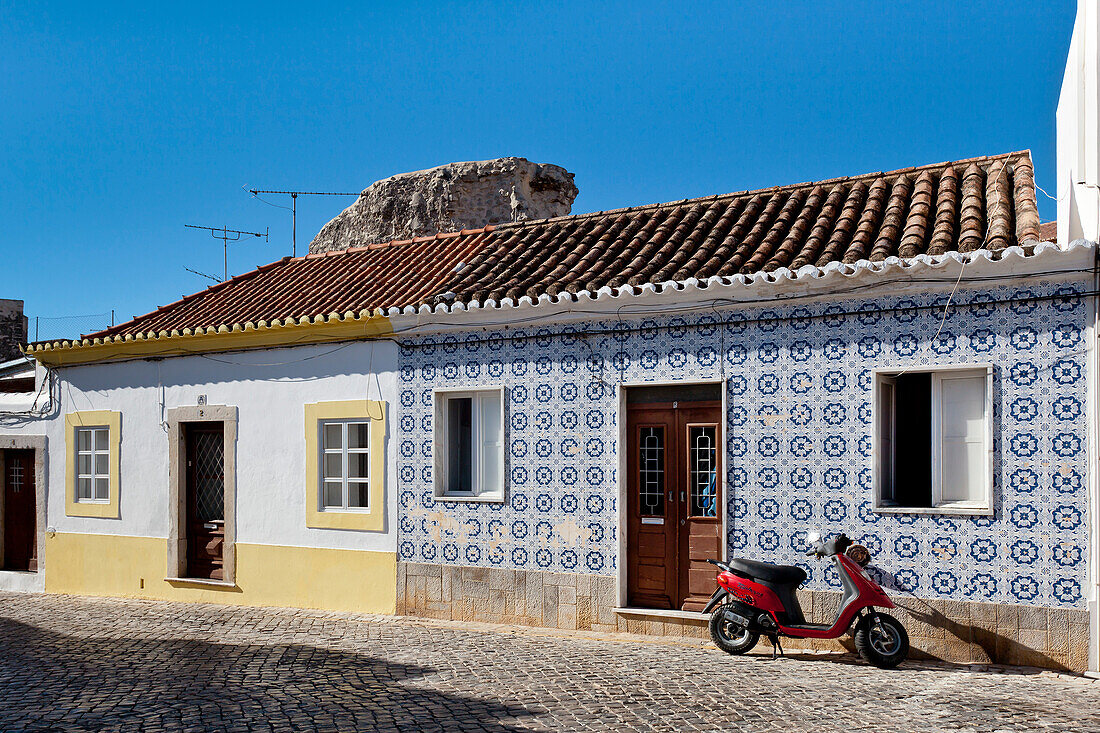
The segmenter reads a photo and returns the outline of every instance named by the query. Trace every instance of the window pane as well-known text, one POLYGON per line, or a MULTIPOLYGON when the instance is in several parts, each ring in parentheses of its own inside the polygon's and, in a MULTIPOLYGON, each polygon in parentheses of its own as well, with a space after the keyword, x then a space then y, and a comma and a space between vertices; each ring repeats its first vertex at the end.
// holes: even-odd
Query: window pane
POLYGON ((95 444, 96 450, 108 450, 108 431, 105 429, 99 429, 94 431, 95 433, 95 444))
POLYGON ((969 440, 982 440, 984 434, 985 412, 985 377, 974 377, 942 379, 941 384, 941 391, 943 423, 943 438, 948 439, 959 438, 969 440))
POLYGON ((356 449, 360 448, 364 449, 369 447, 369 423, 349 423, 347 427, 348 429, 348 445, 349 449, 356 449))
POLYGON ((79 475, 90 475, 92 472, 92 454, 78 454, 77 461, 78 464, 77 469, 79 475))
POLYGON ((343 477, 343 457, 341 453, 326 453, 324 456, 324 478, 335 478, 339 479, 343 477))
POLYGON ((501 439, 501 403, 500 392, 480 394, 480 429, 481 447, 480 484, 477 488, 479 492, 499 492, 502 486, 501 482, 500 467, 502 446, 501 439))
POLYGON ((368 453, 349 453, 348 457, 349 467, 349 478, 354 478, 365 479, 369 477, 369 467, 370 457, 368 453))
POLYGON ((87 478, 78 479, 77 498, 83 500, 92 499, 92 480, 87 478))
POLYGON ((369 483, 349 482, 348 489, 349 496, 348 497, 349 502, 348 506, 352 508, 369 508, 369 483))
POLYGON ((640 513, 644 516, 664 516, 665 462, 664 426, 648 426, 640 428, 639 441, 639 499, 640 513))
POLYGON ((690 515, 697 517, 717 517, 717 476, 716 425, 690 426, 688 437, 689 443, 690 515))
POLYGON ((325 482, 323 494, 324 507, 343 507, 342 494, 342 484, 338 482, 325 482))
POLYGON ((324 439, 324 447, 327 449, 338 449, 342 448, 342 425, 338 423, 327 423, 323 425, 324 439))
POLYGON ((942 480, 941 499, 945 502, 972 501, 981 501, 984 497, 985 470, 983 464, 985 457, 984 447, 981 443, 954 441, 944 441, 942 455, 942 480))
POLYGON ((95 471, 97 475, 104 476, 108 475, 109 455, 105 453, 97 453, 95 456, 95 471))
POLYGON ((91 450, 92 431, 85 429, 78 429, 77 434, 78 450, 83 451, 91 450))
POLYGON ((472 461, 472 398, 452 398, 447 401, 447 479, 446 488, 448 492, 462 492, 469 493, 472 489, 473 466, 472 461))
POLYGON ((109 497, 109 484, 107 478, 97 478, 95 481, 95 498, 99 500, 107 500, 109 497))

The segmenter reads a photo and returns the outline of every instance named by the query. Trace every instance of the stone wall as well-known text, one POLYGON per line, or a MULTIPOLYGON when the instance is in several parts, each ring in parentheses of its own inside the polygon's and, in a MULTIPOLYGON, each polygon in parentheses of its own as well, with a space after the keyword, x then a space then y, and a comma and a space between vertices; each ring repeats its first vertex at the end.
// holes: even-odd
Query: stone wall
MULTIPOLYGON (((679 637, 708 638, 707 622, 703 616, 657 616, 645 613, 617 611, 616 580, 611 576, 398 562, 397 614, 438 619, 679 637)), ((1088 614, 1085 610, 945 600, 926 600, 905 596, 894 599, 899 607, 889 612, 900 620, 909 632, 912 658, 929 658, 964 664, 1013 664, 1083 672, 1087 670, 1088 614)), ((800 590, 799 599, 807 619, 814 623, 832 623, 837 615, 842 594, 831 591, 800 590)), ((781 640, 786 650, 855 651, 851 635, 835 640, 781 640)), ((758 648, 768 648, 769 642, 764 638, 758 648)))
POLYGON ((568 215, 578 192, 573 174, 556 165, 533 163, 518 156, 487 161, 453 163, 427 170, 401 174, 376 182, 366 189, 354 203, 322 228, 308 248, 311 253, 339 250, 380 242, 478 228, 486 225, 568 215))
POLYGON ((28 329, 28 322, 23 313, 23 300, 0 299, 0 363, 17 358, 21 353, 19 347, 27 343, 28 329))

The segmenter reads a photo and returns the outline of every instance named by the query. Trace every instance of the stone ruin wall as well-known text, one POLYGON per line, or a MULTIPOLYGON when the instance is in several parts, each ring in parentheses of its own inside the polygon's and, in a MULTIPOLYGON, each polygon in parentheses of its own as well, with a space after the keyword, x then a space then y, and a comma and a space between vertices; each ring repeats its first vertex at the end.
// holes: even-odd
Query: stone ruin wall
POLYGON ((376 182, 366 189, 355 202, 322 228, 308 248, 311 253, 333 251, 380 242, 478 228, 487 225, 568 215, 578 192, 573 174, 558 165, 532 163, 524 158, 508 157, 488 161, 452 163, 427 170, 401 174, 376 182))

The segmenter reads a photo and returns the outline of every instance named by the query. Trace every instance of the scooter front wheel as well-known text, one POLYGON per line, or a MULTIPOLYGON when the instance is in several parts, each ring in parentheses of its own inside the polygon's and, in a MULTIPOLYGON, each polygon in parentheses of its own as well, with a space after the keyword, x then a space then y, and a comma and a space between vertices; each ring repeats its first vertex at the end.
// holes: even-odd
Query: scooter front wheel
POLYGON ((754 648, 759 639, 759 634, 735 622, 727 616, 725 604, 715 609, 710 618, 709 625, 710 635, 713 641, 718 648, 730 654, 739 655, 744 654, 754 648))
POLYGON ((904 661, 909 651, 909 641, 907 633, 900 622, 887 614, 877 613, 877 623, 873 614, 867 614, 858 622, 854 639, 856 648, 862 658, 869 663, 880 668, 892 668, 904 661))

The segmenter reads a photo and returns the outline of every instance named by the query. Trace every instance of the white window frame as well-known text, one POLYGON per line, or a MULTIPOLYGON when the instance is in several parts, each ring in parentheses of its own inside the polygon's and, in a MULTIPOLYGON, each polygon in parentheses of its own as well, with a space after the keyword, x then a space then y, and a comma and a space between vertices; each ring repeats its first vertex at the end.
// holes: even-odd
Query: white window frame
POLYGON ((370 419, 352 418, 323 418, 318 420, 318 453, 319 489, 318 504, 321 512, 370 512, 371 476, 370 458, 371 424, 370 419), (326 455, 341 455, 342 472, 341 477, 342 506, 327 506, 325 500, 326 483, 336 483, 333 478, 325 476, 326 455), (367 448, 350 448, 348 439, 349 425, 364 425, 367 430, 367 448), (349 458, 353 455, 368 455, 367 477, 349 478, 349 458), (367 487, 368 504, 364 507, 349 507, 349 484, 360 484, 367 487), (328 449, 325 444, 325 428, 329 425, 341 425, 341 449, 328 449))
POLYGON ((495 502, 504 502, 506 481, 505 466, 505 451, 508 444, 505 430, 506 396, 504 386, 471 389, 436 389, 433 394, 433 479, 435 499, 440 501, 495 502), (500 406, 499 426, 500 446, 497 470, 500 481, 497 487, 482 487, 482 450, 474 450, 472 492, 448 492, 446 486, 446 471, 449 460, 447 444, 446 415, 447 402, 453 399, 472 398, 472 445, 481 446, 481 396, 486 394, 497 394, 500 406))
POLYGON ((74 454, 74 484, 71 488, 76 503, 85 504, 109 504, 111 500, 110 463, 111 444, 110 427, 105 425, 75 427, 73 436, 74 454), (82 498, 80 494, 80 483, 83 478, 91 481, 91 497, 82 498), (107 495, 102 498, 96 497, 96 486, 99 479, 107 480, 107 495), (107 456, 107 472, 100 474, 96 469, 96 460, 99 455, 107 456), (81 432, 90 433, 90 450, 81 450, 80 445, 81 432), (102 432, 106 435, 107 449, 96 449, 96 434, 102 432), (80 460, 81 456, 88 456, 91 473, 80 473, 80 460))
MULTIPOLYGON (((874 369, 874 383, 872 399, 872 437, 873 511, 881 513, 980 515, 993 516, 993 364, 932 365, 911 369, 874 369), (889 484, 893 483, 893 456, 883 455, 881 451, 884 410, 881 400, 884 385, 895 384, 895 378, 904 374, 931 374, 931 444, 932 507, 910 507, 897 505, 888 495, 889 484), (942 381, 947 378, 985 377, 984 474, 982 498, 972 501, 943 501, 942 462, 942 408, 941 403, 942 381), (886 482, 885 472, 890 472, 890 481, 886 482)), ((896 451, 896 436, 892 433, 888 438, 896 451)), ((893 432, 897 429, 892 419, 887 426, 893 432)), ((891 389, 891 399, 896 401, 896 391, 891 389)))

